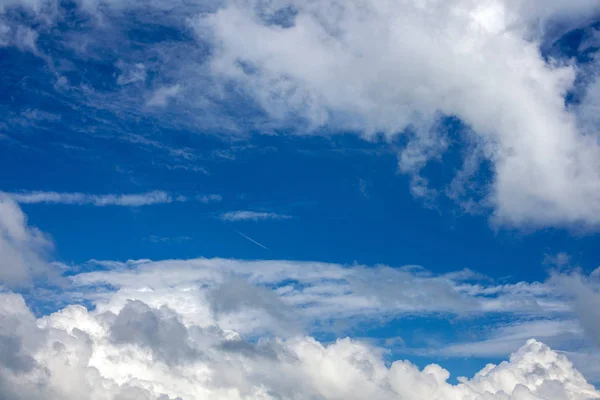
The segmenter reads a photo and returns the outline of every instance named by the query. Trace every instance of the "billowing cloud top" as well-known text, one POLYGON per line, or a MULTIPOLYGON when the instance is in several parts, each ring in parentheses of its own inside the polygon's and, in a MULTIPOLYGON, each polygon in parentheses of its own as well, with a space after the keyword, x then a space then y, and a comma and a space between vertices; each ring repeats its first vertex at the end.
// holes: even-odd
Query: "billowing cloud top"
MULTIPOLYGON (((471 379, 461 378, 458 385, 448 384, 449 372, 434 363, 421 370, 407 361, 397 361, 387 366, 379 349, 347 338, 326 345, 306 336, 294 336, 287 339, 265 338, 249 342, 233 330, 224 330, 214 319, 192 324, 166 305, 152 307, 138 300, 130 301, 112 311, 89 311, 80 306, 70 306, 56 313, 36 320, 19 295, 0 294, 0 323, 0 392, 5 399, 152 399, 313 399, 449 399, 579 400, 600 398, 600 393, 591 386, 566 358, 536 340, 530 340, 506 362, 499 365, 488 365, 471 379)), ((209 310, 197 310, 208 315, 209 310)))

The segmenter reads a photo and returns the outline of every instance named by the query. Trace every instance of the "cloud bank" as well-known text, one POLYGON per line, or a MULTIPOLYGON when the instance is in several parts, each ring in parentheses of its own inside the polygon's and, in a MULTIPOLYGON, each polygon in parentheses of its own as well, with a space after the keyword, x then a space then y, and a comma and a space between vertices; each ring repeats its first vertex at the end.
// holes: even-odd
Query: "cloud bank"
POLYGON ((267 338, 249 342, 235 331, 222 329, 216 321, 210 319, 199 325, 187 321, 167 306, 153 307, 136 299, 109 311, 89 311, 80 306, 70 306, 56 313, 36 320, 19 295, 0 293, 0 341, 3 354, 0 364, 0 392, 5 399, 131 399, 165 400, 170 399, 307 399, 450 399, 579 400, 600 398, 600 393, 591 386, 566 358, 535 340, 530 340, 505 363, 487 366, 471 379, 461 378, 458 385, 448 384, 449 373, 438 365, 432 364, 420 370, 408 361, 397 361, 388 366, 384 361, 381 350, 347 337, 326 345, 309 336, 296 336, 285 339, 267 338))

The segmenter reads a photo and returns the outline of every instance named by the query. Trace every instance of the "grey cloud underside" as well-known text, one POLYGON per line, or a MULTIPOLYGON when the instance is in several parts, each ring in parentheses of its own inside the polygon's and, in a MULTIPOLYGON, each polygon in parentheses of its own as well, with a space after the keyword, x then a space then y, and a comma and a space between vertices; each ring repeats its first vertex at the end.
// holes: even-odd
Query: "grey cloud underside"
POLYGON ((199 357, 199 353, 187 343, 189 335, 187 328, 180 322, 176 314, 166 306, 155 311, 141 301, 131 301, 116 315, 109 313, 103 317, 111 321, 109 334, 112 341, 117 344, 136 344, 151 349, 157 359, 170 363, 178 362, 199 357))
MULTIPOLYGON (((600 225, 600 147, 594 110, 598 108, 598 69, 593 44, 591 60, 584 66, 543 53, 567 29, 586 27, 600 15, 600 8, 595 0, 549 1, 495 0, 483 3, 474 0, 332 1, 265 1, 233 0, 203 3, 151 1, 146 3, 83 0, 70 11, 86 21, 85 30, 61 32, 60 38, 50 29, 69 15, 54 1, 9 2, 4 6, 5 43, 44 58, 53 72, 51 92, 101 125, 109 122, 98 110, 108 111, 122 118, 107 130, 131 138, 125 115, 167 127, 177 125, 194 130, 203 125, 207 131, 238 135, 283 128, 301 135, 354 131, 370 140, 380 134, 389 138, 405 132, 410 143, 399 155, 399 170, 412 176, 412 193, 431 202, 445 194, 469 212, 491 212, 493 223, 514 227, 574 226, 595 229, 600 225), (464 163, 447 187, 432 187, 423 172, 428 163, 440 161, 456 139, 465 146, 464 163), (93 59, 96 53, 106 55, 115 72, 108 83, 105 76, 88 76, 85 85, 71 82, 65 77, 93 59), (32 26, 8 18, 17 6, 26 8, 39 24, 32 26), (443 123, 447 117, 459 119, 464 124, 459 138, 453 137, 443 123), (40 37, 60 50, 50 54, 35 46, 40 37), (565 106, 566 96, 573 91, 579 92, 580 104, 565 106)), ((168 148, 150 137, 143 137, 145 143, 168 148)))

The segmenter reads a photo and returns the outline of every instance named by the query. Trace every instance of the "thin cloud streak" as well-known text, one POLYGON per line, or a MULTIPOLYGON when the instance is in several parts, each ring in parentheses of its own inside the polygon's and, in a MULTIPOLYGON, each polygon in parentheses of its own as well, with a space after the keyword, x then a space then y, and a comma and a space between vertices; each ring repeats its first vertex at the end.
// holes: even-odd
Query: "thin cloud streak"
POLYGON ((267 212, 259 212, 244 210, 234 211, 224 213, 220 215, 220 218, 225 221, 233 222, 238 221, 248 221, 271 220, 280 220, 293 218, 291 216, 282 214, 267 212))
MULTIPOLYGON (((54 204, 77 205, 91 205, 100 207, 111 206, 115 206, 136 207, 177 202, 181 203, 193 200, 193 198, 180 195, 174 196, 166 192, 157 190, 148 192, 133 194, 104 194, 100 195, 74 192, 68 193, 62 192, 48 192, 38 191, 7 193, 5 194, 15 201, 22 204, 54 204)), ((220 201, 222 199, 220 195, 212 194, 208 195, 195 196, 195 200, 204 203, 220 201)))

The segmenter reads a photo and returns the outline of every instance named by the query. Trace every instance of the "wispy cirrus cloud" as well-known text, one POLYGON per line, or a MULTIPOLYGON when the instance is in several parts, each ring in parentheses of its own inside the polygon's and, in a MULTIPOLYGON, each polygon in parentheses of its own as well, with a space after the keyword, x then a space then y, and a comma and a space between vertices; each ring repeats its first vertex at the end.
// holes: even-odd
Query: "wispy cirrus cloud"
POLYGON ((154 243, 169 243, 167 244, 176 243, 181 243, 192 240, 192 238, 188 236, 182 236, 168 237, 155 235, 151 235, 148 237, 143 239, 154 243))
POLYGON ((223 198, 219 194, 201 195, 191 197, 180 195, 172 195, 166 192, 157 190, 148 192, 133 194, 92 194, 76 192, 54 192, 36 191, 5 193, 15 201, 22 204, 56 204, 79 205, 90 205, 102 207, 109 206, 115 206, 136 207, 177 202, 185 202, 195 200, 204 203, 215 202, 219 201, 223 198))
POLYGON ((194 198, 198 201, 202 203, 219 202, 222 200, 222 196, 218 194, 209 194, 207 195, 198 195, 194 198))
POLYGON ((289 215, 270 212, 260 212, 245 210, 240 210, 236 211, 232 211, 221 214, 220 217, 223 221, 235 222, 236 221, 250 221, 273 220, 281 220, 290 219, 293 217, 289 215))

